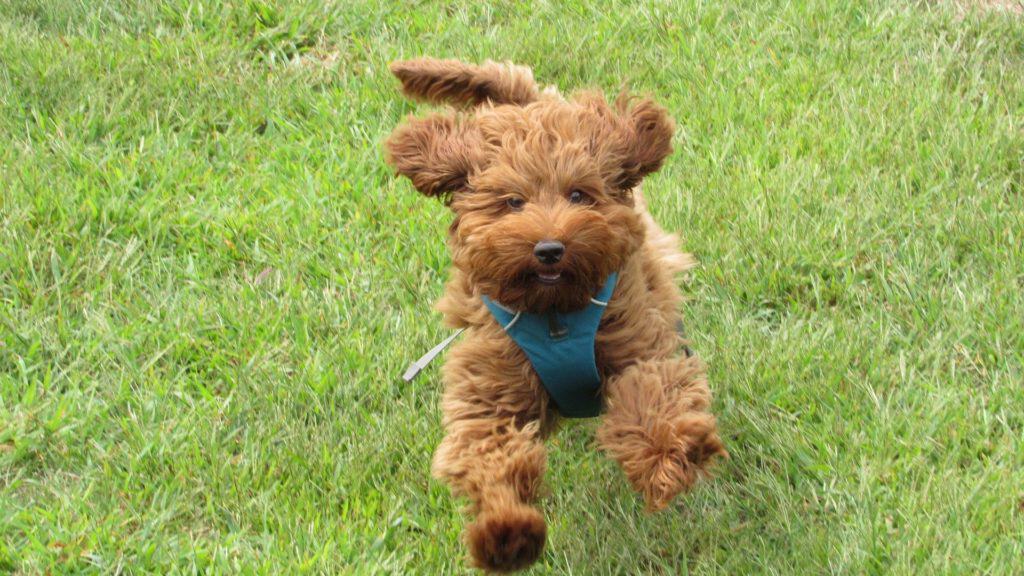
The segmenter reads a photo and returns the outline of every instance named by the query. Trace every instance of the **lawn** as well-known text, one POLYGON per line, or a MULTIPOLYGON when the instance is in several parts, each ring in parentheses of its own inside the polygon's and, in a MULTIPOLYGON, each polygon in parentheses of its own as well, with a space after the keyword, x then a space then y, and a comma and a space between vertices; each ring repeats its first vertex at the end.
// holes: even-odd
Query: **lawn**
POLYGON ((732 455, 710 480, 663 512, 649 516, 614 464, 593 450, 593 422, 572 422, 549 442, 548 545, 535 574, 747 574, 1019 573, 1024 569, 1024 21, 1017 11, 937 2, 626 2, 448 3, 165 0, 0 0, 0 573, 240 573, 443 574, 466 572, 459 501, 429 475, 430 456, 441 436, 436 366, 409 385, 398 378, 408 362, 448 334, 430 304, 440 295, 448 264, 446 208, 419 196, 384 165, 380 143, 402 117, 424 109, 400 98, 386 62, 416 55, 511 60, 532 66, 541 83, 650 93, 667 106, 679 124, 674 155, 644 186, 657 220, 680 233, 702 264, 685 282, 687 328, 709 367, 722 434, 732 455))

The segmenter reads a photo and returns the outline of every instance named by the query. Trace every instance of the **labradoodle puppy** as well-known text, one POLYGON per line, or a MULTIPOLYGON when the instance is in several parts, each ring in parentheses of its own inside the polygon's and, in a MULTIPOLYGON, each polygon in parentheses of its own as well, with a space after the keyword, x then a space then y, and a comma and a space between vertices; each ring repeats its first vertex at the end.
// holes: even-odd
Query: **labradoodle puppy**
POLYGON ((676 237, 662 230, 646 210, 639 188, 642 178, 658 169, 670 152, 674 125, 664 109, 650 100, 621 96, 612 104, 595 92, 580 92, 567 99, 551 88, 539 90, 528 68, 490 62, 477 66, 450 60, 418 59, 391 64, 406 96, 456 109, 404 121, 386 141, 387 160, 422 194, 443 199, 455 214, 447 236, 454 266, 439 308, 450 326, 467 330, 467 336, 452 348, 444 368, 443 423, 446 434, 434 456, 433 473, 471 501, 466 540, 475 564, 489 571, 522 569, 536 560, 546 541, 546 522, 536 505, 546 461, 544 439, 559 418, 600 416, 597 443, 617 463, 651 510, 663 508, 679 493, 691 486, 714 457, 726 454, 709 407, 711 397, 700 360, 690 354, 679 331, 681 295, 674 276, 692 266, 691 258, 678 250, 676 237))

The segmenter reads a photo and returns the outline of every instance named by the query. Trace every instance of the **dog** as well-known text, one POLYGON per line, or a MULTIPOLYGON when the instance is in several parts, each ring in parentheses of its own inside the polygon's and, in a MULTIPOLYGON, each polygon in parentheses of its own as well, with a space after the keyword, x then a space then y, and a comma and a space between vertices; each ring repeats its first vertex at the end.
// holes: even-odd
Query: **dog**
POLYGON ((529 567, 543 551, 547 528, 537 503, 546 463, 544 441, 562 417, 600 416, 596 443, 617 462, 651 511, 665 508, 676 495, 692 486, 725 451, 709 406, 711 398, 702 361, 689 353, 679 328, 682 297, 675 277, 695 265, 693 259, 679 250, 677 237, 662 230, 648 212, 639 186, 644 177, 659 169, 672 150, 674 122, 655 101, 621 95, 610 103, 600 92, 582 91, 565 98, 554 88, 539 89, 529 68, 489 61, 479 65, 430 58, 393 62, 390 67, 406 96, 450 108, 402 122, 385 141, 386 160, 423 195, 443 200, 454 213, 447 239, 453 265, 439 308, 447 325, 467 333, 450 351, 444 367, 443 420, 445 435, 434 455, 432 473, 470 501, 465 539, 474 565, 487 571, 506 572, 529 567))

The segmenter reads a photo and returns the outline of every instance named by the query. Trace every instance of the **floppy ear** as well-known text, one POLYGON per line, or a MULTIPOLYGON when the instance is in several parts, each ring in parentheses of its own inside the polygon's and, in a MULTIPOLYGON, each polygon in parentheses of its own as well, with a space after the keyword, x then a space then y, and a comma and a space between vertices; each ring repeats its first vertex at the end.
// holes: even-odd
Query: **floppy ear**
POLYGON ((596 155, 603 160, 603 175, 612 187, 625 191, 632 189, 647 175, 658 170, 672 150, 671 140, 674 133, 674 123, 663 108, 650 99, 635 100, 624 93, 617 98, 614 111, 607 103, 602 95, 586 93, 578 97, 579 103, 595 113, 597 127, 593 134, 592 145, 596 155))
POLYGON ((617 102, 617 106, 626 119, 627 128, 624 145, 625 152, 617 185, 622 189, 632 189, 647 175, 660 169, 664 161, 672 151, 672 138, 675 128, 673 120, 669 117, 665 109, 649 99, 644 99, 631 106, 628 99, 621 95, 617 102))
POLYGON ((385 143, 387 160, 400 174, 409 178, 417 190, 427 196, 446 198, 453 192, 465 187, 468 176, 478 168, 481 160, 479 154, 479 135, 471 122, 441 115, 435 115, 424 119, 411 118, 395 130, 385 143))
POLYGON ((403 92, 411 98, 439 104, 444 103, 468 106, 476 106, 488 101, 498 104, 509 104, 524 105, 537 99, 538 90, 530 69, 508 63, 502 64, 487 60, 483 65, 470 65, 457 60, 422 59, 391 62, 390 70, 401 81, 403 92))

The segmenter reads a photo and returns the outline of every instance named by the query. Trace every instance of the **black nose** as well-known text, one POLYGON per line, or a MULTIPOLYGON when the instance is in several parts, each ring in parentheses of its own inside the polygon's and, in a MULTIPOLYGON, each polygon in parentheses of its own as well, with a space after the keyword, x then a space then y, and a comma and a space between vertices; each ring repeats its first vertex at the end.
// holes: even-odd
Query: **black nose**
POLYGON ((560 261, 564 253, 564 246, 561 242, 549 240, 542 240, 535 245, 534 250, 534 255, 541 263, 550 265, 560 261))

